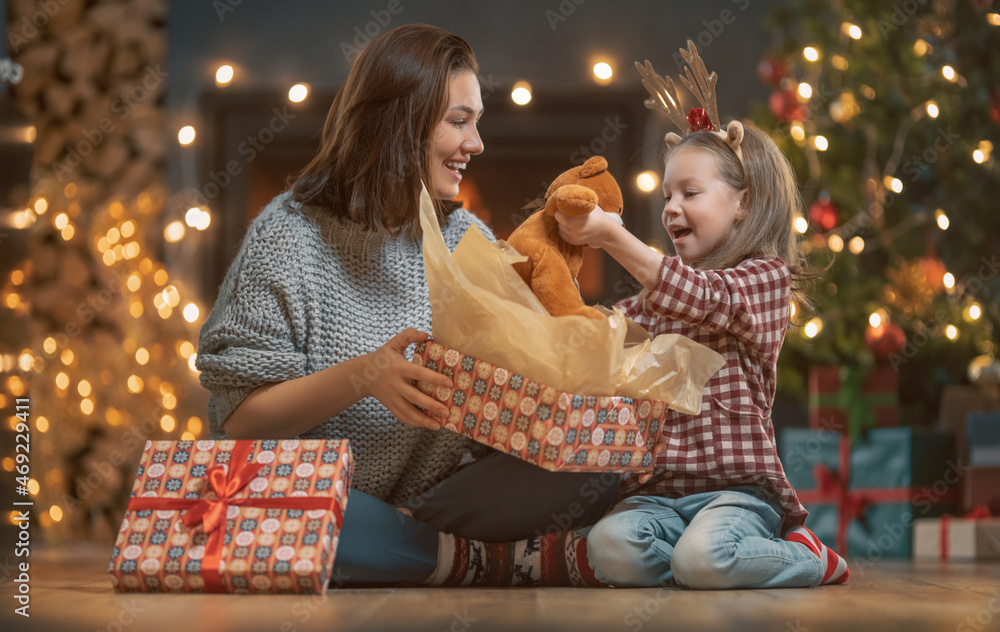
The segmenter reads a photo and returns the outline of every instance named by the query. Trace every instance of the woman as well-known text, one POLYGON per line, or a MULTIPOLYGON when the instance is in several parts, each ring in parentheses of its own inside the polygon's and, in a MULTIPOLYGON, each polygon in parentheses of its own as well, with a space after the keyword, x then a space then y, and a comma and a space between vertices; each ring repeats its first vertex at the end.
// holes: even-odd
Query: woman
POLYGON ((197 362, 203 385, 211 391, 209 418, 213 436, 251 439, 300 437, 350 439, 355 459, 353 486, 337 555, 338 576, 357 582, 425 581, 438 566, 438 529, 474 539, 511 540, 546 531, 555 518, 562 529, 594 522, 609 506, 617 486, 604 483, 595 501, 593 476, 550 473, 495 451, 449 477, 472 446, 459 434, 436 431, 440 426, 415 407, 420 406, 440 416, 448 413, 443 405, 414 388, 413 379, 451 388, 449 378, 406 361, 407 346, 426 337, 432 323, 418 222, 420 182, 428 183, 450 249, 473 223, 488 236, 492 232, 468 212, 447 201, 456 197, 465 167, 485 149, 476 125, 483 112, 475 57, 465 40, 430 25, 406 25, 377 36, 360 54, 330 108, 319 152, 290 189, 276 198, 255 218, 223 283, 216 306, 202 329, 197 362), (417 520, 393 508, 408 502, 408 510, 417 520))

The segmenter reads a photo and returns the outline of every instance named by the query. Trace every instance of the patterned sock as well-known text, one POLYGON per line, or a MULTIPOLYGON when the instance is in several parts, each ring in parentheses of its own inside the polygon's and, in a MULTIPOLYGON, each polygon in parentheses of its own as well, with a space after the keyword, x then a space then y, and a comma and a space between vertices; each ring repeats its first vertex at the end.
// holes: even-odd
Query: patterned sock
POLYGON ((439 534, 438 566, 434 573, 424 584, 432 586, 606 586, 595 578, 586 553, 586 539, 574 531, 553 533, 515 542, 494 543, 462 538, 448 534, 439 534))
POLYGON ((786 541, 799 543, 805 546, 812 552, 819 557, 824 566, 824 575, 820 585, 837 584, 847 583, 850 573, 846 561, 832 549, 825 546, 813 532, 804 526, 799 526, 790 530, 785 536, 786 541))

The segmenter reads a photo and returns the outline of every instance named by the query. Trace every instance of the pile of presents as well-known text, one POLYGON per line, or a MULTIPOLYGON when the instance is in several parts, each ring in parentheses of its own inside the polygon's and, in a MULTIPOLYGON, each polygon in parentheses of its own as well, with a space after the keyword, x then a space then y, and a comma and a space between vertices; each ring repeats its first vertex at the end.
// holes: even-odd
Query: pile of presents
POLYGON ((786 475, 810 513, 806 524, 825 542, 852 559, 873 562, 886 558, 914 557, 919 560, 1000 560, 1000 396, 979 386, 949 386, 944 389, 938 423, 934 428, 916 428, 900 421, 898 399, 898 375, 887 365, 866 370, 836 367, 814 367, 810 373, 809 428, 786 428, 780 436, 779 448, 786 475))

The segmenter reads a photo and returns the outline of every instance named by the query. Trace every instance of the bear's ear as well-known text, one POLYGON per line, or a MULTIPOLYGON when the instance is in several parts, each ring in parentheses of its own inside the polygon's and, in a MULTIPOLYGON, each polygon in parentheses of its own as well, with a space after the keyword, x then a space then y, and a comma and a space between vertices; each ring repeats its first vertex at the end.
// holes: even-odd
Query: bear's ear
POLYGON ((608 166, 606 159, 604 157, 595 155, 590 158, 581 166, 579 175, 581 179, 595 176, 607 170, 608 166))
POLYGON ((668 149, 672 149, 676 145, 682 140, 682 137, 677 134, 673 132, 669 132, 664 136, 664 141, 668 149))

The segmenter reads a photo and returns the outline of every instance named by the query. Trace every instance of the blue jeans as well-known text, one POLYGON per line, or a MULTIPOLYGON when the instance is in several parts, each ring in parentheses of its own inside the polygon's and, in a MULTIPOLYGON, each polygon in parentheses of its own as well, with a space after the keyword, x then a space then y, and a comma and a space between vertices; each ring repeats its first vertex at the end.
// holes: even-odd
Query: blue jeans
POLYGON ((553 532, 577 529, 594 523, 610 509, 620 481, 620 475, 551 472, 511 456, 494 451, 462 469, 421 495, 403 503, 414 515, 410 518, 383 501, 352 488, 350 493, 335 558, 332 584, 421 582, 430 577, 437 565, 438 531, 466 538, 489 541, 513 541, 553 532))
POLYGON ((615 586, 652 586, 675 585, 703 589, 794 587, 816 586, 822 581, 823 565, 819 558, 803 545, 778 539, 783 517, 780 507, 771 496, 759 488, 747 486, 715 492, 700 493, 677 499, 648 496, 631 497, 617 504, 610 513, 589 529, 587 553, 597 579, 615 586))

